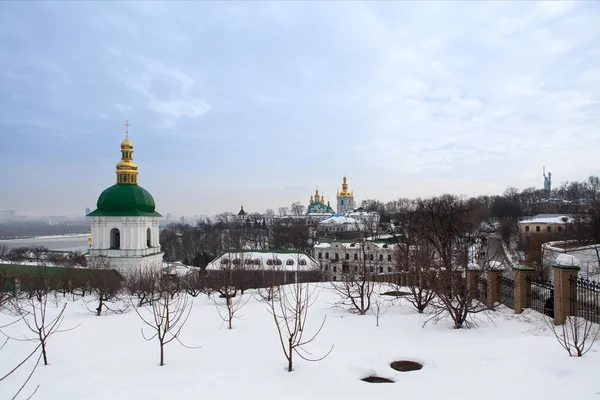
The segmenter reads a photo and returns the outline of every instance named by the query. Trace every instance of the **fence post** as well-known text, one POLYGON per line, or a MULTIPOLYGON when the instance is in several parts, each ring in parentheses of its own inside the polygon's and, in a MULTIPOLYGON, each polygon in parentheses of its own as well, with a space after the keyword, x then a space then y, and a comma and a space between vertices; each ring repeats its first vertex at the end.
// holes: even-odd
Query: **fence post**
POLYGON ((495 303, 499 302, 499 278, 501 274, 502 270, 496 269, 490 269, 487 273, 487 304, 486 304, 488 308, 492 308, 495 303))
POLYGON ((522 313, 523 309, 530 307, 531 306, 530 302, 532 300, 528 298, 527 293, 528 293, 527 286, 528 285, 527 278, 532 275, 536 270, 532 268, 524 265, 519 265, 512 268, 515 275, 514 286, 514 310, 516 315, 522 313))
POLYGON ((478 282, 478 276, 480 271, 477 269, 468 267, 466 271, 466 275, 468 294, 469 292, 469 298, 473 299, 477 298, 478 282))
POLYGON ((578 260, 574 256, 562 254, 557 257, 555 266, 553 264, 554 288, 554 325, 560 325, 564 324, 567 316, 571 314, 571 286, 570 279, 572 276, 576 278, 580 269, 578 260))

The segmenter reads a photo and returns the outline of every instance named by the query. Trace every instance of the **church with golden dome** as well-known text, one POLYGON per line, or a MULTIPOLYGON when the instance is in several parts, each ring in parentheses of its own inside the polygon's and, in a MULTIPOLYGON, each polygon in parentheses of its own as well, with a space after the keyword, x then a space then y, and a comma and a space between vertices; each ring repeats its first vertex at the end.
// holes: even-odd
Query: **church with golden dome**
POLYGON ((126 138, 121 144, 121 159, 116 166, 116 184, 104 190, 99 196, 96 209, 87 215, 91 220, 91 239, 88 260, 105 261, 113 268, 125 274, 148 270, 159 270, 162 266, 163 253, 159 241, 159 223, 161 216, 155 209, 155 203, 152 195, 138 184, 138 166, 133 160, 134 147, 128 136, 129 123, 126 123, 126 138))
POLYGON ((337 192, 336 196, 337 200, 337 214, 344 214, 353 211, 355 208, 354 195, 353 191, 348 191, 348 185, 346 176, 343 176, 342 190, 337 192))

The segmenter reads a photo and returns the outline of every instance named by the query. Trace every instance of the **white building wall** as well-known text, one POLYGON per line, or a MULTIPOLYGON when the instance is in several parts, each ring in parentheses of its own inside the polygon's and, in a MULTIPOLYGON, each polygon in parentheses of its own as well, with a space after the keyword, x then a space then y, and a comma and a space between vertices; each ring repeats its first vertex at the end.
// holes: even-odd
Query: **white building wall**
POLYGON ((159 238, 159 217, 114 217, 91 217, 91 231, 92 241, 90 249, 89 259, 92 260, 96 257, 106 257, 112 266, 123 273, 129 273, 136 270, 144 270, 148 268, 160 269, 162 265, 162 254, 159 238), (120 249, 110 249, 112 229, 118 229, 120 234, 120 249), (147 242, 147 229, 150 229, 150 247, 147 242))
POLYGON ((348 271, 345 273, 351 273, 359 271, 364 267, 371 269, 370 273, 374 275, 397 272, 398 264, 398 246, 393 244, 387 244, 368 242, 356 242, 352 247, 352 243, 342 242, 321 243, 314 246, 313 251, 313 257, 320 263, 325 279, 333 281, 340 281, 344 280, 344 265, 347 265, 348 271), (370 259, 372 254, 373 260, 370 259))
POLYGON ((350 211, 354 210, 355 207, 354 202, 354 197, 338 196, 337 199, 337 214, 343 214, 350 211))

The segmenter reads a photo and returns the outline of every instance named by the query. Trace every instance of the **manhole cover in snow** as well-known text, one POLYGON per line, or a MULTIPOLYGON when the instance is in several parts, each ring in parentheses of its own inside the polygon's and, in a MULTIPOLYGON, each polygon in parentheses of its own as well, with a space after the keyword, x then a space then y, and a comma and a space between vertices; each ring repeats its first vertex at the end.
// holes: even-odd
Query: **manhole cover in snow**
POLYGON ((419 363, 412 361, 408 361, 402 360, 404 361, 395 361, 390 364, 391 368, 398 371, 405 372, 419 370, 423 367, 423 365, 419 363))

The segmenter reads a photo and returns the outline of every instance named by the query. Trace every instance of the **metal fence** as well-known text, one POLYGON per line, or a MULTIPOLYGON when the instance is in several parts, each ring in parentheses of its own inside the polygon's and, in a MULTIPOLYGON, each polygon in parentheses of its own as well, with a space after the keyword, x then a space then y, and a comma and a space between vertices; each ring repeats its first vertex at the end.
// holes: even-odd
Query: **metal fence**
POLYGON ((574 276, 570 276, 570 314, 584 318, 595 323, 600 323, 600 305, 599 301, 600 289, 600 284, 597 282, 574 276))
POLYGON ((476 296, 478 300, 485 304, 487 301, 487 285, 488 287, 487 279, 481 276, 480 276, 477 281, 477 296, 476 296))
POLYGON ((547 315, 553 318, 554 316, 554 285, 551 281, 546 281, 535 278, 528 277, 527 282, 527 296, 530 300, 531 308, 539 312, 547 315))
POLYGON ((499 302, 509 308, 514 309, 514 280, 506 277, 500 276, 499 279, 499 302))

